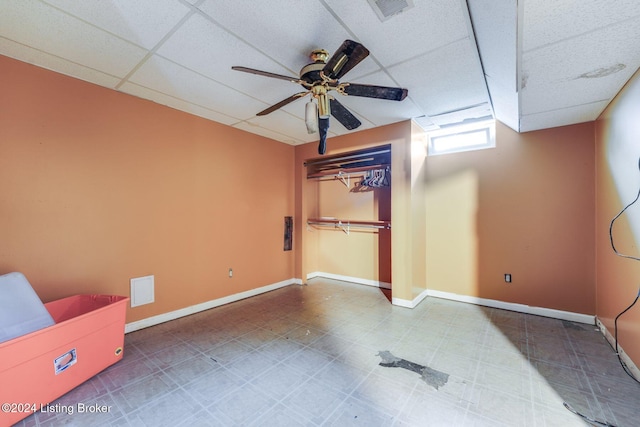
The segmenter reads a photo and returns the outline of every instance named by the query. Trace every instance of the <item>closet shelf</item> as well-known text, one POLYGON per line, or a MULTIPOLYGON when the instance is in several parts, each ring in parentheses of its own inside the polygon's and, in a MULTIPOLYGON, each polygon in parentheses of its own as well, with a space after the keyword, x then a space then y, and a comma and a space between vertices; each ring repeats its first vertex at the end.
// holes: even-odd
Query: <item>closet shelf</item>
POLYGON ((307 169, 307 179, 335 176, 342 174, 362 173, 370 170, 385 169, 391 166, 391 145, 377 147, 342 153, 309 160, 304 163, 307 169))
POLYGON ((351 228, 366 229, 391 229, 391 221, 368 221, 348 220, 344 220, 332 218, 310 218, 306 221, 308 225, 323 227, 330 227, 340 229, 348 235, 351 228))

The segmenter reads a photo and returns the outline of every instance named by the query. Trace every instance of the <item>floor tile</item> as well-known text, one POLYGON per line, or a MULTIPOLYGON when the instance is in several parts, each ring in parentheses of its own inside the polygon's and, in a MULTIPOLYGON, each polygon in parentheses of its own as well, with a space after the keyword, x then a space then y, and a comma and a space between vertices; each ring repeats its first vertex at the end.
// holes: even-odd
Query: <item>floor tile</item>
POLYGON ((83 414, 38 413, 17 424, 21 427, 68 425, 154 426, 159 425, 231 426, 236 425, 275 426, 363 425, 372 426, 585 426, 585 421, 565 408, 564 402, 587 417, 620 427, 637 425, 640 414, 640 386, 625 374, 609 344, 594 326, 429 297, 413 310, 391 305, 386 291, 377 288, 319 278, 303 286, 293 285, 125 335, 124 359, 55 401, 65 405, 100 404, 113 407, 108 414, 83 414), (440 371, 447 380, 437 388, 416 371, 422 366, 440 371), (397 367, 380 366, 383 350, 408 363, 397 367))
POLYGON ((187 393, 204 407, 208 407, 217 402, 225 396, 239 389, 246 383, 243 379, 228 371, 224 367, 216 370, 211 374, 182 386, 187 393))
POLYGON ((315 426, 316 424, 311 422, 309 419, 289 408, 288 408, 281 404, 277 404, 263 415, 252 421, 249 425, 259 427, 296 427, 315 426))
POLYGON ((161 369, 166 369, 177 364, 190 359, 201 353, 196 348, 184 343, 174 341, 169 343, 166 347, 154 353, 147 358, 149 360, 161 369))
POLYGON ((265 394, 279 401, 292 392, 298 386, 309 379, 309 375, 301 372, 291 367, 286 362, 282 362, 275 365, 250 381, 252 385, 256 386, 265 394))
POLYGON ((371 373, 350 395, 374 407, 380 408, 386 412, 395 416, 399 414, 410 397, 413 390, 412 386, 389 380, 375 373, 371 373))
POLYGON ((213 361, 210 356, 204 354, 200 354, 193 357, 173 365, 163 370, 176 382, 177 385, 183 385, 200 378, 206 377, 212 375, 214 371, 220 367, 220 364, 213 361))
POLYGON ((355 366, 339 360, 333 360, 321 369, 313 376, 314 380, 319 381, 346 394, 351 394, 360 383, 362 383, 367 376, 367 371, 355 366))
POLYGON ((281 403, 295 411, 300 413, 311 421, 317 424, 322 424, 347 397, 347 395, 335 389, 316 381, 309 380, 293 390, 291 394, 284 398, 281 403))
POLYGON ((461 422, 465 417, 467 403, 460 399, 445 395, 441 392, 425 389, 421 390, 415 389, 412 393, 398 418, 403 425, 412 426, 450 426, 463 425, 461 422))
POLYGON ((468 413, 479 415, 496 423, 502 423, 513 426, 533 426, 534 422, 533 403, 529 400, 504 392, 493 390, 483 385, 476 385, 472 391, 469 400, 468 413))
POLYGON ((339 405, 324 425, 337 427, 348 426, 391 426, 394 420, 393 416, 383 410, 379 407, 368 404, 353 397, 352 396, 339 405))
POLYGON ((142 355, 140 358, 129 361, 126 363, 123 361, 110 367, 101 373, 98 377, 108 391, 113 391, 130 384, 140 381, 145 378, 160 371, 160 369, 152 362, 147 359, 142 355))
POLYGON ((313 376, 331 362, 334 358, 327 354, 307 347, 297 352, 286 360, 287 365, 306 375, 313 376))
POLYGON ((129 423, 133 426, 157 427, 166 426, 176 426, 182 421, 191 417, 204 408, 194 399, 181 389, 175 389, 168 393, 154 399, 133 413, 127 416, 129 423))
POLYGON ((216 415, 219 419, 226 420, 233 425, 245 425, 269 412, 271 408, 275 406, 276 400, 270 397, 253 385, 248 385, 240 389, 235 390, 210 407, 208 411, 216 415))
POLYGON ((153 400, 163 395, 168 393, 176 387, 175 383, 166 373, 159 372, 149 376, 142 380, 125 386, 111 393, 117 405, 123 413, 128 414, 139 409, 153 400))

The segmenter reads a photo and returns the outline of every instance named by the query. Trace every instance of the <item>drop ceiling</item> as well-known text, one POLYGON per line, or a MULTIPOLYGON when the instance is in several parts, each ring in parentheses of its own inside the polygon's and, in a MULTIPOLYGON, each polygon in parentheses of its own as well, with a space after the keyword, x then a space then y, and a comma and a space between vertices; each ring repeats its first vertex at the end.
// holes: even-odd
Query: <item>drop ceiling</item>
MULTIPOLYGON (((7 0, 0 2, 0 54, 292 145, 318 140, 317 134, 307 134, 304 118, 305 97, 263 117, 254 114, 303 89, 290 82, 231 70, 236 65, 297 77, 313 49, 323 48, 332 53, 347 38, 363 43, 372 53, 340 81, 408 88, 409 96, 402 102, 334 95, 363 123, 358 131, 413 118, 427 130, 492 115, 518 132, 522 132, 595 120, 640 66, 640 2, 636 0, 407 0, 408 9, 381 20, 371 4, 391 9, 404 0, 55 0, 7 0)), ((351 132, 333 119, 328 137, 351 132)))

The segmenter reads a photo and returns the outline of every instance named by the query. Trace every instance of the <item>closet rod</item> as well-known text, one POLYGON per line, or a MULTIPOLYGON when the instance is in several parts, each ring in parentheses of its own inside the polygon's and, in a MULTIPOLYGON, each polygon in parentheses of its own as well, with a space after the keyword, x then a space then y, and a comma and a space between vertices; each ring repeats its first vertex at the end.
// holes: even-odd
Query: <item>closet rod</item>
POLYGON ((389 164, 379 164, 377 165, 373 165, 361 167, 344 169, 342 171, 335 173, 337 172, 326 171, 328 172, 319 172, 308 175, 307 178, 333 177, 336 176, 352 174, 369 171, 370 170, 389 169, 389 164))
POLYGON ((330 226, 337 227, 367 228, 380 229, 390 229, 391 225, 390 221, 358 221, 350 220, 328 219, 310 219, 306 220, 308 225, 330 226))

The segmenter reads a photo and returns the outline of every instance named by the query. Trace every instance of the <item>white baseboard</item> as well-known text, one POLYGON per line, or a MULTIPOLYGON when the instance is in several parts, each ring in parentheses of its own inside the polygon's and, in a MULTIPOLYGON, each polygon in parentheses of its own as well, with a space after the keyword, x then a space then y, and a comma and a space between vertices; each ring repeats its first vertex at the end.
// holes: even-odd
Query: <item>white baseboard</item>
POLYGON ((412 300, 407 300, 399 298, 392 297, 392 304, 394 305, 413 309, 429 295, 428 290, 424 290, 416 297, 412 300))
MULTIPOLYGON (((617 350, 622 360, 629 370, 638 381, 640 381, 640 370, 635 364, 631 358, 626 354, 619 344, 617 350)), ((615 338, 600 320, 596 316, 596 324, 604 336, 616 352, 615 338)))
POLYGON ((446 299, 468 303, 518 312, 536 315, 592 325, 595 325, 595 315, 590 315, 539 307, 534 307, 522 304, 505 302, 477 297, 462 295, 434 290, 427 290, 428 296, 436 297, 446 299))
POLYGON ((131 332, 156 325, 213 308, 254 296, 277 289, 294 284, 302 284, 302 280, 293 278, 291 279, 254 289, 213 300, 165 313, 129 323, 125 324, 125 333, 131 332))
POLYGON ((391 284, 387 282, 378 281, 369 279, 365 279, 351 276, 347 276, 329 273, 323 272, 314 272, 307 274, 307 280, 312 279, 318 277, 322 277, 337 280, 344 281, 376 287, 387 289, 391 289, 391 284))
MULTIPOLYGON (((468 303, 495 308, 536 315, 587 324, 596 325, 596 319, 595 315, 591 315, 571 312, 547 308, 530 306, 522 304, 514 303, 457 294, 429 289, 427 289, 412 300, 408 300, 392 297, 392 304, 395 305, 408 308, 414 308, 423 300, 428 296, 468 303)), ((384 288, 391 289, 392 285, 389 283, 323 272, 315 272, 307 274, 307 279, 311 279, 317 277, 321 277, 384 288)))
MULTIPOLYGON (((319 277, 343 281, 386 289, 391 289, 391 283, 367 279, 360 278, 352 276, 347 276, 324 272, 314 272, 307 274, 307 279, 311 279, 319 277)), ((399 298, 392 298, 392 304, 398 306, 409 308, 415 308, 428 295, 426 290, 412 300, 407 300, 399 298)))

